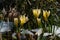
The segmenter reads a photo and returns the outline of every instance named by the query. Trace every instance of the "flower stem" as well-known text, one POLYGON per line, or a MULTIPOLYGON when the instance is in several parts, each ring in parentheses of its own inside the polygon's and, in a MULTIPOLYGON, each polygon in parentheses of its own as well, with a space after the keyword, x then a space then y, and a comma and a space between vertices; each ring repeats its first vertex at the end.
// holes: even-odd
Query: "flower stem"
POLYGON ((0 33, 0 40, 2 40, 2 33, 0 33))

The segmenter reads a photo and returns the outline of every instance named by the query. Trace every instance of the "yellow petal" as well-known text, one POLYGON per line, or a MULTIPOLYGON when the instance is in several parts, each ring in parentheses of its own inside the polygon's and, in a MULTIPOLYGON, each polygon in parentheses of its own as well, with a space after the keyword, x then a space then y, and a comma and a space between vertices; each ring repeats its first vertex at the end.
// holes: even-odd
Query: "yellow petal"
POLYGON ((18 25, 18 18, 14 18, 14 23, 17 27, 18 25))
POLYGON ((47 18, 46 17, 46 12, 48 11, 44 10, 43 11, 43 17, 47 18))
POLYGON ((51 16, 50 15, 50 11, 47 11, 47 17, 51 16))
POLYGON ((37 18, 38 26, 41 22, 41 19, 39 18, 37 18))
POLYGON ((46 22, 48 20, 45 16, 44 19, 46 22))

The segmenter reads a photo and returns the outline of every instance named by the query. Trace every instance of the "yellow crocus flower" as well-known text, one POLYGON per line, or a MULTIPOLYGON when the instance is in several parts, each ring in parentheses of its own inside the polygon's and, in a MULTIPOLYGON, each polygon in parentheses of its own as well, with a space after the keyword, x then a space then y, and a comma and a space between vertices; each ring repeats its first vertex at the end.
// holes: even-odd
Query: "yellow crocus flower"
POLYGON ((41 9, 34 9, 32 10, 33 12, 34 17, 38 18, 41 12, 41 9))
POLYGON ((14 23, 17 28, 18 25, 18 18, 14 18, 14 23))
POLYGON ((38 25, 40 25, 41 21, 40 17, 39 19, 38 17, 37 20, 38 25))
POLYGON ((24 16, 26 15, 21 15, 20 18, 20 24, 22 25, 28 21, 28 17, 24 16))
POLYGON ((50 11, 44 10, 43 11, 43 16, 45 21, 47 21, 47 19, 50 15, 50 11))

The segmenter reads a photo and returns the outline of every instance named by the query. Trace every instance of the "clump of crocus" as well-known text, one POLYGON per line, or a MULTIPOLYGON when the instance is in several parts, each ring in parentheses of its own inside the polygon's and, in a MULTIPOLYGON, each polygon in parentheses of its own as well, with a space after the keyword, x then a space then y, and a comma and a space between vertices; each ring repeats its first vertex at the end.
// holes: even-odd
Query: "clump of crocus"
POLYGON ((32 12, 33 10, 33 14, 35 18, 38 18, 41 12, 41 9, 33 9, 32 12))
POLYGON ((14 18, 14 23, 17 28, 18 25, 18 18, 14 18))
POLYGON ((50 16, 50 11, 44 10, 43 11, 43 16, 45 21, 47 21, 49 16, 50 16))
POLYGON ((22 15, 19 17, 20 21, 20 25, 22 25, 28 21, 29 20, 27 16, 24 15, 26 14, 22 15))

